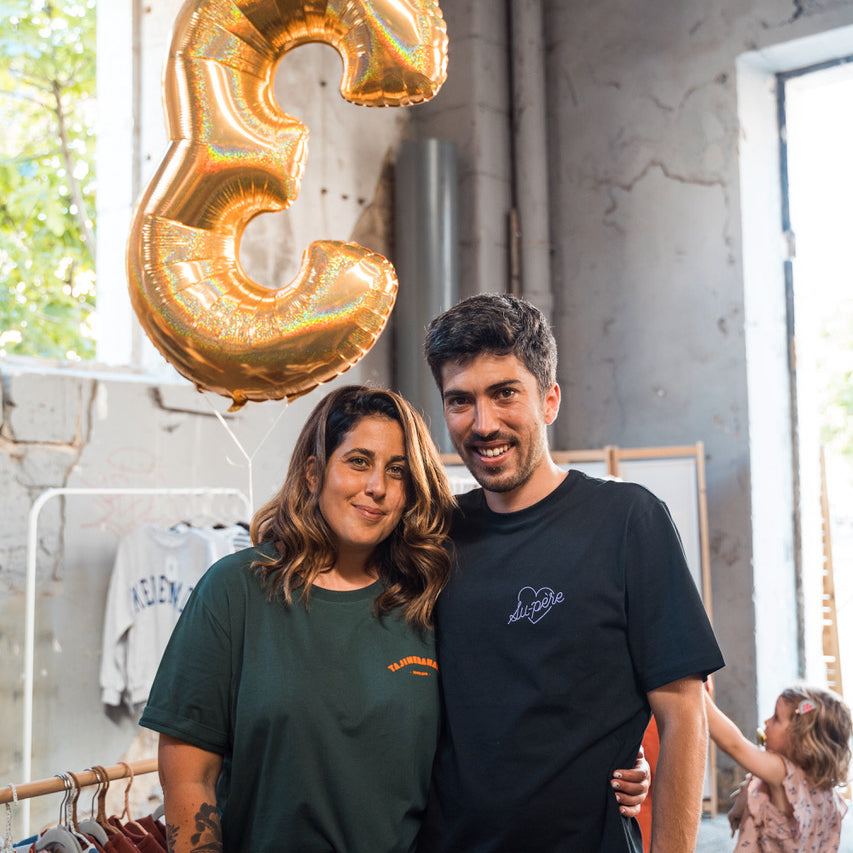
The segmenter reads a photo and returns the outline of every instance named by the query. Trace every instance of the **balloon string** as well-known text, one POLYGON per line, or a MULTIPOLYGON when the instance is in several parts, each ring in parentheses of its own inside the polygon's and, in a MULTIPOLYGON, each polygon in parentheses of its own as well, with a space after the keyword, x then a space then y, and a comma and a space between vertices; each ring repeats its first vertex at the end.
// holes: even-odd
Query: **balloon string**
POLYGON ((277 416, 260 440, 251 454, 247 452, 242 443, 230 427, 220 412, 213 406, 208 397, 203 396, 207 403, 228 434, 232 439, 246 461, 248 474, 248 494, 250 513, 254 513, 253 465, 255 457, 261 448, 275 429, 287 408, 286 402, 277 416))

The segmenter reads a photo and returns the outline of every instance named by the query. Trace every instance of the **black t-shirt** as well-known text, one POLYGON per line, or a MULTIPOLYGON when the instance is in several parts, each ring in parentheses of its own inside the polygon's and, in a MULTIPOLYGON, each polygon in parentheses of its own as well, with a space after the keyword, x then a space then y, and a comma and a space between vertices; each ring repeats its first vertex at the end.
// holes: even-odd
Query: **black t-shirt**
POLYGON ((540 503, 515 513, 497 514, 488 509, 481 489, 462 496, 452 534, 457 564, 451 581, 440 597, 437 613, 437 634, 445 717, 419 849, 423 853, 525 853, 590 853, 643 850, 636 821, 621 816, 608 781, 616 768, 632 766, 651 714, 645 693, 693 673, 708 675, 724 663, 686 562, 680 540, 665 505, 640 485, 594 479, 572 470, 560 486, 540 503))

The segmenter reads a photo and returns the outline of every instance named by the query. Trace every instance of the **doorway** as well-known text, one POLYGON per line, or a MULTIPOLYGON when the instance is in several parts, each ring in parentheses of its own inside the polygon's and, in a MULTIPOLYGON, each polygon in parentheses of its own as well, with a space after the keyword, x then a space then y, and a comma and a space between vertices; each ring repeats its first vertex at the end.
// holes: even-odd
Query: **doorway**
POLYGON ((849 208, 853 187, 853 55, 777 75, 780 120, 783 227, 787 240, 787 274, 793 410, 800 556, 800 595, 806 638, 806 676, 814 680, 824 678, 836 690, 853 687, 853 461, 853 266, 850 259, 853 235, 849 226, 849 208))

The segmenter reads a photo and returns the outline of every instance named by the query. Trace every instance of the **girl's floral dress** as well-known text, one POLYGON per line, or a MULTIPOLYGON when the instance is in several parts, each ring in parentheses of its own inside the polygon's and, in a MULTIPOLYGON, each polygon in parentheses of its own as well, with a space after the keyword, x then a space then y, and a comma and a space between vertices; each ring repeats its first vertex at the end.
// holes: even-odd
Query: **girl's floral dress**
POLYGON ((741 823, 735 853, 824 853, 836 853, 840 843, 841 823, 848 807, 835 789, 817 789, 809 782, 800 768, 783 757, 787 773, 782 785, 793 810, 793 816, 783 815, 770 801, 767 785, 755 776, 749 781, 747 804, 741 823))

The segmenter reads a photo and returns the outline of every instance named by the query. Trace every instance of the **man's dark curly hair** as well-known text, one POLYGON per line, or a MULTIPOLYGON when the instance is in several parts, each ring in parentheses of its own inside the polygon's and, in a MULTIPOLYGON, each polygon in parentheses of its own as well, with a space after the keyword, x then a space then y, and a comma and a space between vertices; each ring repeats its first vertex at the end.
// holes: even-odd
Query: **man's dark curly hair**
POLYGON ((424 348, 426 358, 438 387, 442 391, 442 368, 446 362, 465 363, 482 354, 503 355, 515 355, 536 380, 539 391, 543 397, 556 381, 557 351, 555 339, 545 317, 539 309, 524 299, 507 294, 478 294, 463 300, 431 321, 427 329, 424 348))

